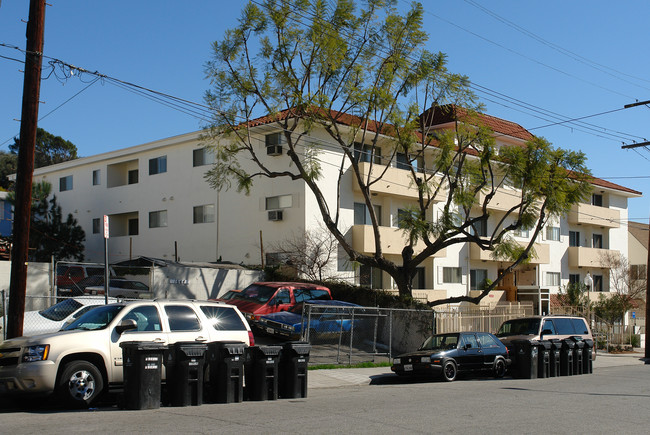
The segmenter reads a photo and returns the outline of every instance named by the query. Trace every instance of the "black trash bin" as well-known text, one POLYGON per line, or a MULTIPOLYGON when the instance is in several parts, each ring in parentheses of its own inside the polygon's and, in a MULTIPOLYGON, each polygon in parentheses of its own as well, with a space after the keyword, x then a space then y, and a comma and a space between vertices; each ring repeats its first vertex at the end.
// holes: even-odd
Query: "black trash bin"
POLYGON ((312 346, 307 342, 288 342, 283 345, 279 363, 279 398, 303 398, 307 397, 307 381, 309 354, 312 346))
POLYGON ((533 379, 537 378, 538 370, 538 348, 537 341, 529 340, 514 340, 513 343, 516 355, 517 366, 514 374, 516 378, 533 379))
POLYGON ((208 366, 205 394, 206 401, 213 403, 228 403, 243 402, 243 396, 244 362, 246 344, 242 342, 230 341, 223 342, 213 342, 208 344, 206 359, 208 366))
POLYGON ((583 360, 583 374, 589 374, 593 373, 593 363, 594 345, 594 341, 590 339, 584 339, 583 360))
POLYGON ((551 345, 550 341, 546 340, 541 340, 537 342, 538 344, 538 369, 537 378, 550 378, 550 359, 551 345))
POLYGON ((173 406, 197 406, 202 404, 203 394, 203 373, 205 353, 207 349, 207 345, 203 343, 189 342, 178 342, 170 346, 170 348, 165 358, 166 374, 166 380, 168 396, 168 402, 173 406))
POLYGON ((559 377, 561 374, 561 359, 562 345, 562 341, 558 339, 551 339, 550 342, 551 346, 550 355, 550 360, 549 362, 550 366, 550 370, 549 375, 552 377, 559 377))
POLYGON ((266 346, 253 346, 247 348, 245 367, 245 384, 244 395, 245 399, 254 401, 269 400, 278 400, 278 376, 279 358, 282 347, 275 345, 268 345, 266 346))
POLYGON ((574 367, 573 370, 574 375, 579 375, 583 374, 583 356, 584 342, 582 337, 577 336, 573 336, 569 338, 574 341, 574 352, 573 363, 574 367))
POLYGON ((573 340, 569 339, 563 339, 562 342, 561 361, 560 372, 561 376, 570 376, 574 374, 573 369, 574 366, 573 361, 574 352, 573 352, 575 344, 573 340))
POLYGON ((124 389, 120 402, 121 407, 134 410, 159 409, 161 400, 161 371, 164 351, 168 349, 166 345, 160 343, 131 341, 120 343, 123 357, 123 383, 124 389))

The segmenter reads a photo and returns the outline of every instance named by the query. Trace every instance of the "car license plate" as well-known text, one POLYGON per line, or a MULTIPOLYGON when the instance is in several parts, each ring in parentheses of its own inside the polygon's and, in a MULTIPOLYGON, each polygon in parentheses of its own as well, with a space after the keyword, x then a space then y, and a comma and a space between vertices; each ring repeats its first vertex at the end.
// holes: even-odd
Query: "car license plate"
POLYGON ((407 371, 412 371, 413 369, 413 368, 412 364, 405 364, 404 366, 404 370, 407 371))
POLYGON ((266 332, 272 334, 274 333, 274 329, 269 327, 267 327, 266 330, 266 332))

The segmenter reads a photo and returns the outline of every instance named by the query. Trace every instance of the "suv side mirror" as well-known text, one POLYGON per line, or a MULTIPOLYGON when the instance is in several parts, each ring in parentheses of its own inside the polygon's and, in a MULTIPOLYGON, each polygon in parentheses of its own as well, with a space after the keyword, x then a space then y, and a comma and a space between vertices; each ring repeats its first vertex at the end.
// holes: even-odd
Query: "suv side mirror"
POLYGON ((129 330, 133 330, 137 329, 137 324, 135 320, 131 319, 122 319, 118 324, 115 328, 115 329, 118 334, 122 334, 124 332, 129 330))
POLYGON ((465 351, 466 350, 472 348, 472 345, 470 343, 466 343, 464 346, 465 351))
POLYGON ((550 329, 545 329, 541 332, 540 339, 545 335, 549 335, 553 333, 550 329))

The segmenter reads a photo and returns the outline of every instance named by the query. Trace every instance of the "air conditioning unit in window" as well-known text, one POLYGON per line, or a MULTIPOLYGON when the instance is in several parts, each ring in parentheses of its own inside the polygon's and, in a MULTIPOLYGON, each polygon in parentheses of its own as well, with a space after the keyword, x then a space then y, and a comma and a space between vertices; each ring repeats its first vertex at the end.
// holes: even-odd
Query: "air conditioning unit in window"
POLYGON ((280 145, 270 145, 266 147, 267 151, 267 155, 273 156, 277 156, 282 155, 282 146, 280 145))
POLYGON ((281 210, 270 210, 272 211, 268 211, 268 220, 271 221, 282 221, 283 219, 283 211, 281 210))

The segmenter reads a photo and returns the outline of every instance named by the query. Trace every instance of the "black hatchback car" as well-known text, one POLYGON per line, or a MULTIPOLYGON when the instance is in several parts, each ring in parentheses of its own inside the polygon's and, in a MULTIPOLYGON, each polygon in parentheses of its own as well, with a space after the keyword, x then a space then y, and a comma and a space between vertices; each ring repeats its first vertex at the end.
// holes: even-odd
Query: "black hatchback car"
POLYGON ((492 334, 484 332, 460 332, 434 335, 428 338, 417 351, 403 354, 394 358, 391 370, 401 376, 440 376, 447 381, 452 381, 456 379, 458 373, 477 372, 490 372, 496 377, 503 377, 511 361, 506 347, 492 334))

